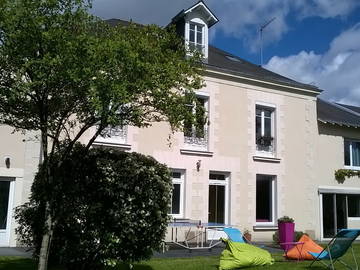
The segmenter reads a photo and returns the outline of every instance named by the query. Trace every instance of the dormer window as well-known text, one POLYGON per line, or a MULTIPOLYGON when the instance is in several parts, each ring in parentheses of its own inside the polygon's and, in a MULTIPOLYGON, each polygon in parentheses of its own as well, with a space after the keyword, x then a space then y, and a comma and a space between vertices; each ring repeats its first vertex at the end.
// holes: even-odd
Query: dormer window
POLYGON ((197 50, 201 53, 204 54, 204 26, 199 24, 191 23, 189 23, 189 49, 192 50, 197 50))
MULTIPOLYGON (((176 30, 178 34, 184 38, 185 43, 187 50, 192 51, 199 51, 202 55, 203 61, 207 63, 208 55, 208 34, 209 28, 219 21, 216 17, 205 4, 203 1, 200 1, 195 4, 189 8, 178 13, 171 21, 170 25, 175 25, 176 30)), ((188 52, 188 56, 191 56, 191 52, 188 52)))

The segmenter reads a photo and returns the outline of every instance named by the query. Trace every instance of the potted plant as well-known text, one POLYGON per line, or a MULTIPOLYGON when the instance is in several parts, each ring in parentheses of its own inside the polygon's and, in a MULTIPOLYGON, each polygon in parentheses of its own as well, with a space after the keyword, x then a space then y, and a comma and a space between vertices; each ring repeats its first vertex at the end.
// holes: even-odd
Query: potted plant
POLYGON ((251 242, 252 235, 251 234, 250 229, 249 231, 246 227, 243 232, 243 235, 245 239, 249 242, 251 242))
POLYGON ((293 245, 284 245, 281 243, 285 243, 294 242, 294 234, 295 226, 294 219, 293 219, 288 216, 283 216, 276 221, 278 221, 279 239, 280 244, 281 248, 285 250, 285 251, 293 245))

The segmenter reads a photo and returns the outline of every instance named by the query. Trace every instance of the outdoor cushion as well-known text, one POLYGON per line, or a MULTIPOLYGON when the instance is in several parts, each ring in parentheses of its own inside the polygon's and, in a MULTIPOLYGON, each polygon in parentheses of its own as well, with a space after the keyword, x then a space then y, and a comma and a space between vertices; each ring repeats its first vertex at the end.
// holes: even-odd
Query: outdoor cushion
POLYGON ((247 267, 254 266, 258 266, 269 265, 273 264, 274 260, 271 256, 269 252, 256 246, 245 243, 234 242, 227 239, 222 239, 226 244, 225 250, 221 253, 219 270, 228 270, 247 267))
POLYGON ((288 250, 286 257, 289 259, 299 259, 308 260, 312 260, 315 258, 308 252, 312 252, 319 253, 323 250, 323 248, 314 242, 309 236, 304 234, 298 241, 299 242, 304 242, 302 249, 301 248, 301 246, 295 247, 295 246, 288 250), (301 250, 301 256, 300 258, 300 255, 299 250, 301 250))

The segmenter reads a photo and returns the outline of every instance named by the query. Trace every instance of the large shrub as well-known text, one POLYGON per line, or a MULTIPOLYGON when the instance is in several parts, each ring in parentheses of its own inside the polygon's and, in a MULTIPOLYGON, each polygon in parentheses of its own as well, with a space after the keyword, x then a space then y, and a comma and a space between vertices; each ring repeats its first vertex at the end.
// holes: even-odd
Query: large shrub
POLYGON ((130 262, 148 259, 152 254, 153 250, 158 248, 165 235, 168 219, 168 209, 170 200, 171 180, 167 167, 157 162, 154 158, 135 153, 129 153, 106 149, 88 149, 78 146, 71 156, 67 159, 57 168, 52 168, 54 177, 52 186, 46 186, 43 177, 44 171, 40 169, 34 181, 30 203, 18 208, 16 217, 20 225, 17 231, 24 244, 35 247, 35 256, 39 253, 43 229, 43 201, 49 201, 53 210, 52 215, 55 221, 52 253, 49 258, 54 262, 61 262, 69 269, 102 269, 104 265, 115 265, 118 261, 130 262))

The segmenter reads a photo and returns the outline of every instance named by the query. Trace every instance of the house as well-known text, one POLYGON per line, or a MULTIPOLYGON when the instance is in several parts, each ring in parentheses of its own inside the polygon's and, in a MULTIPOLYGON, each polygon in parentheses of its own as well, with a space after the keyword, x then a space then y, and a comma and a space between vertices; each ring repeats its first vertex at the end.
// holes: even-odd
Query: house
MULTIPOLYGON (((273 233, 277 230, 277 218, 286 215, 293 217, 296 223, 296 230, 305 232, 317 239, 328 239, 337 229, 345 227, 360 227, 359 221, 355 218, 359 211, 360 180, 355 177, 338 184, 335 178, 334 171, 343 168, 360 169, 354 165, 355 154, 349 155, 357 149, 356 139, 360 139, 360 134, 356 124, 336 124, 339 116, 346 123, 346 119, 351 119, 356 123, 360 108, 330 103, 317 98, 322 91, 313 85, 300 83, 267 70, 229 53, 208 44, 208 31, 219 21, 204 2, 200 1, 191 7, 180 11, 169 23, 175 25, 178 33, 189 48, 195 48, 203 53, 205 70, 204 78, 206 86, 196 92, 199 102, 193 106, 194 114, 200 105, 207 115, 200 115, 196 126, 186 126, 185 133, 179 132, 173 135, 171 148, 166 144, 170 132, 167 124, 159 123, 148 129, 142 129, 127 127, 112 131, 114 136, 107 138, 99 138, 94 144, 119 147, 127 151, 136 151, 153 156, 162 163, 166 163, 173 170, 173 190, 171 214, 173 218, 184 218, 229 224, 252 230, 254 240, 271 241, 273 233)), ((112 19, 110 24, 124 23, 123 21, 112 19)))
MULTIPOLYGON (((331 103, 318 98, 321 90, 312 85, 300 83, 272 72, 208 44, 208 32, 218 19, 204 2, 200 1, 191 7, 178 13, 170 23, 174 25, 188 47, 195 48, 203 53, 205 86, 196 92, 198 102, 191 107, 194 112, 201 111, 196 125, 186 125, 185 132, 177 132, 171 137, 172 145, 168 145, 169 127, 167 123, 157 123, 146 130, 130 126, 108 128, 109 137, 98 137, 93 145, 111 147, 127 151, 135 151, 152 156, 172 169, 173 185, 172 203, 170 215, 174 218, 186 218, 228 224, 252 231, 254 241, 271 241, 273 233, 277 230, 277 218, 287 214, 296 220, 296 230, 306 232, 316 239, 327 239, 338 229, 346 227, 360 227, 360 179, 353 177, 340 184, 335 178, 335 170, 347 168, 356 170, 360 169, 360 107, 331 103)), ((1 142, 0 151, 3 161, 0 165, 0 193, 2 202, 0 212, 1 221, 7 224, 0 229, 0 246, 16 246, 13 215, 13 208, 26 201, 30 191, 31 183, 39 161, 40 147, 30 134, 11 134, 11 128, 2 125, 0 132, 2 138, 9 138, 1 142)), ((81 140, 86 141, 92 136, 89 131, 81 140)), ((112 19, 109 24, 125 23, 120 20, 112 19)))
POLYGON ((360 108, 342 104, 330 103, 318 98, 317 102, 318 124, 318 140, 315 158, 317 165, 316 173, 313 184, 309 186, 309 190, 317 191, 318 199, 314 201, 315 211, 312 215, 318 218, 318 222, 315 227, 320 231, 320 238, 331 238, 338 229, 343 228, 360 228, 360 180, 358 177, 346 178, 344 182, 334 180, 334 171, 340 169, 360 170, 360 108))

